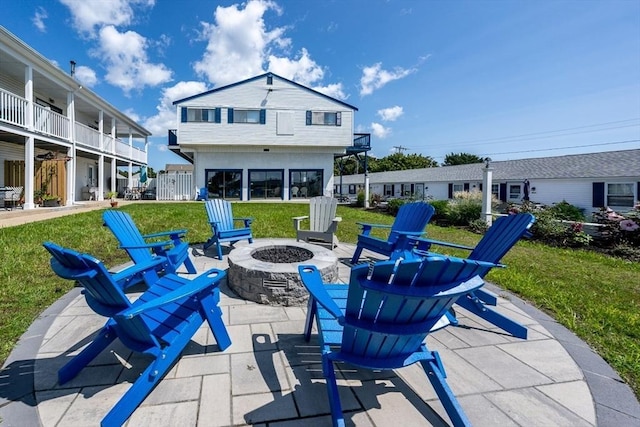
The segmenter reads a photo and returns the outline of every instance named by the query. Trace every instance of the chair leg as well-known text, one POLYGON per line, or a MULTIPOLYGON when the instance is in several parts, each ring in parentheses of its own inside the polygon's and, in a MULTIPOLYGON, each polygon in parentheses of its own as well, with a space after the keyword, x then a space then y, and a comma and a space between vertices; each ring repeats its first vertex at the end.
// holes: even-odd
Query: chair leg
POLYGON ((326 354, 323 354, 322 359, 322 366, 327 385, 327 390, 333 424, 334 427, 344 427, 345 425, 344 417, 341 406, 333 362, 326 354))
POLYGON ((187 256, 184 262, 185 268, 186 268, 188 273, 191 274, 196 274, 197 272, 197 270, 194 265, 192 261, 188 255, 187 256))
POLYGON ((351 264, 354 265, 358 262, 359 259, 362 252, 363 248, 359 246, 357 246, 353 256, 351 260, 351 264))
POLYGON ((307 309, 307 316, 305 321, 304 336, 305 341, 310 341, 311 334, 313 325, 317 311, 317 306, 314 299, 311 295, 308 300, 307 309))
POLYGON ((215 295, 209 292, 206 296, 201 296, 201 309, 206 319, 220 349, 222 351, 229 347, 232 343, 225 325, 222 320, 222 312, 217 303, 219 299, 218 295, 220 290, 216 287, 214 291, 215 295))
POLYGON ((518 338, 527 339, 528 332, 526 327, 503 315, 486 306, 483 302, 473 295, 470 294, 466 294, 459 297, 456 303, 485 320, 512 334, 513 336, 518 338))
POLYGON ((222 250, 221 244, 218 242, 216 242, 217 246, 217 251, 218 259, 221 260, 223 259, 222 250))
POLYGON ((471 424, 446 381, 446 376, 443 369, 437 352, 431 352, 431 357, 425 360, 419 361, 438 396, 452 422, 454 427, 471 427, 471 424))
POLYGON ((58 380, 59 384, 63 384, 72 379, 85 367, 106 348, 113 342, 116 337, 116 333, 112 330, 112 326, 116 323, 110 319, 90 344, 70 361, 61 368, 58 372, 58 380))

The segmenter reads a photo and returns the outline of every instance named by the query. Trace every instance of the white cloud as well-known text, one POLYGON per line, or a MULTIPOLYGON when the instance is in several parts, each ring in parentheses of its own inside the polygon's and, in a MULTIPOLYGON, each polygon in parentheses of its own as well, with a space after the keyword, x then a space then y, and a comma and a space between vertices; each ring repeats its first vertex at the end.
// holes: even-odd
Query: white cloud
POLYGON ((382 109, 377 111, 378 116, 380 116, 383 121, 394 121, 398 118, 403 114, 403 108, 399 106, 395 106, 390 108, 382 109))
POLYGON ((361 83, 360 95, 363 96, 372 94, 374 90, 380 89, 389 82, 403 78, 418 70, 416 68, 408 69, 404 69, 400 67, 396 67, 393 71, 384 70, 381 63, 377 63, 369 67, 364 68, 360 83, 361 83))
POLYGON ((95 71, 89 67, 80 65, 76 67, 75 72, 75 78, 84 86, 89 87, 93 87, 98 81, 95 71))
POLYGON ((61 3, 68 7, 72 15, 73 25, 78 31, 93 38, 95 29, 107 25, 114 25, 118 26, 130 24, 133 20, 134 16, 134 7, 153 7, 156 0, 60 0, 61 3))
POLYGON ((330 84, 326 86, 319 86, 313 87, 313 89, 328 96, 341 100, 345 100, 349 97, 344 92, 343 87, 341 82, 336 84, 330 84))
POLYGON ((180 82, 173 86, 162 89, 162 94, 157 107, 157 114, 144 120, 143 126, 150 131, 155 136, 165 136, 168 130, 177 128, 177 113, 176 107, 172 103, 177 100, 181 99, 204 92, 208 89, 204 83, 192 81, 180 82))
POLYGON ((285 27, 277 27, 270 31, 267 30, 263 17, 266 12, 272 10, 279 14, 282 12, 276 3, 266 0, 250 0, 243 9, 239 9, 237 4, 227 7, 218 6, 215 11, 213 24, 202 22, 202 29, 201 38, 209 41, 202 59, 196 62, 193 67, 197 74, 203 77, 216 86, 220 86, 241 80, 262 73, 265 60, 271 49, 277 48, 281 49, 290 46, 290 40, 283 37, 285 27))
POLYGON ((386 128, 381 124, 374 122, 371 125, 372 133, 377 137, 381 139, 385 138, 391 134, 391 128, 386 128))
POLYGON ((121 33, 115 27, 108 25, 99 30, 99 47, 92 52, 93 56, 102 59, 108 70, 105 78, 107 82, 122 89, 127 94, 134 89, 140 90, 147 86, 156 86, 170 81, 173 73, 163 64, 154 64, 149 62, 146 50, 148 46, 148 42, 146 38, 135 32, 131 31, 121 33))
POLYGON ((268 59, 269 66, 269 70, 283 77, 297 82, 306 86, 312 86, 313 83, 321 81, 324 76, 324 71, 310 56, 307 50, 304 47, 297 58, 292 59, 270 55, 268 59))
POLYGON ((43 7, 38 7, 35 12, 35 14, 33 18, 32 17, 32 21, 36 28, 41 32, 46 32, 46 25, 44 21, 44 20, 48 18, 48 15, 46 11, 43 7))

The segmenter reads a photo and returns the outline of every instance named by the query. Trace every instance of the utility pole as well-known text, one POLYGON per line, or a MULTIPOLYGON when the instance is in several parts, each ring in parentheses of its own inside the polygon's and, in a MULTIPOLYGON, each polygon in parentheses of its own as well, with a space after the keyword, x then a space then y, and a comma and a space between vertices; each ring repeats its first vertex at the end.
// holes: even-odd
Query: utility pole
POLYGON ((408 149, 408 148, 401 146, 395 146, 392 148, 396 149, 396 153, 402 153, 402 151, 404 151, 408 149))

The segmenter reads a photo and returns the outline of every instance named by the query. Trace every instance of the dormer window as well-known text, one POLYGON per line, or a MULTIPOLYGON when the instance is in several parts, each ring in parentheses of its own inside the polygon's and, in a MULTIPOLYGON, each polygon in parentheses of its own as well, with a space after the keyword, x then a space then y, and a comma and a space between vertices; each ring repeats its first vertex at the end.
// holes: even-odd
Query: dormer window
POLYGON ((266 84, 268 85, 272 85, 273 83, 273 77, 272 75, 268 75, 267 77, 267 81, 266 84))

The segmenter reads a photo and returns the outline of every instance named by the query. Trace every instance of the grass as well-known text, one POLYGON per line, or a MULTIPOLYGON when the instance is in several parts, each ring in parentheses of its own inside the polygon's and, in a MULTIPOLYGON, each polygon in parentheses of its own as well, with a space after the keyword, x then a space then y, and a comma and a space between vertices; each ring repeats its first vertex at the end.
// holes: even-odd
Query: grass
MULTIPOLYGON (((519 243, 502 260, 510 267, 492 271, 487 279, 516 294, 549 314, 566 327, 573 331, 607 361, 632 388, 636 396, 640 396, 640 264, 628 262, 587 251, 554 248, 525 241, 519 243)), ((40 313, 73 287, 73 283, 57 278, 48 266, 49 256, 40 244, 47 240, 92 254, 111 267, 128 261, 126 254, 118 248, 115 238, 102 224, 100 211, 92 211, 0 230, 0 361, 4 362, 19 338, 40 313)), ((201 203, 138 203, 120 208, 130 213, 143 233, 178 228, 188 228, 188 240, 194 244, 203 243, 210 235, 205 212, 201 203)), ((234 203, 234 215, 238 217, 253 217, 254 237, 295 237, 291 217, 308 214, 308 206, 301 204, 234 203)), ((383 214, 339 206, 338 213, 343 219, 338 228, 339 241, 355 243, 359 229, 356 222, 393 223, 393 218, 383 214)), ((429 225, 427 229, 431 238, 475 246, 480 236, 458 229, 429 225)), ((451 253, 464 256, 464 252, 451 253)))

